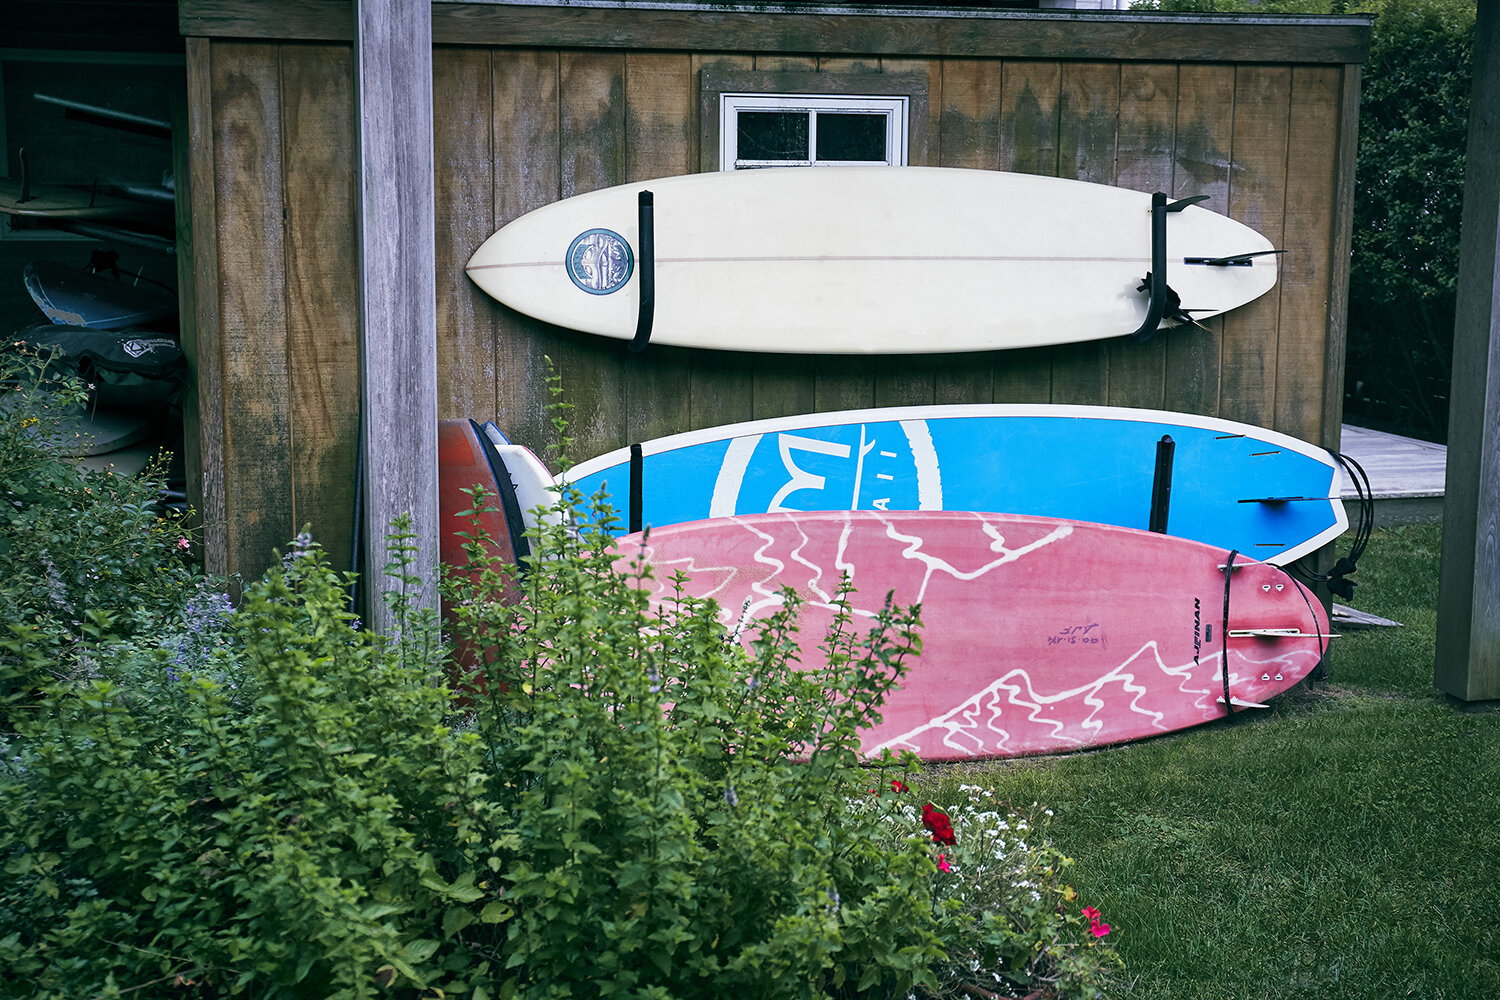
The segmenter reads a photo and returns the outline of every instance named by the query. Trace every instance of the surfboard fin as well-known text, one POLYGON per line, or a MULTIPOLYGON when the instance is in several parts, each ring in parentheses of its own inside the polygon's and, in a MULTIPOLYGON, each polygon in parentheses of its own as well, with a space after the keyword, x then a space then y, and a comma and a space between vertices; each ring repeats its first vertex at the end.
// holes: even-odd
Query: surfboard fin
MULTIPOLYGON (((1239 708, 1267 709, 1271 707, 1266 704, 1251 701, 1237 697, 1231 696, 1230 702, 1233 708, 1239 708)), ((1216 703, 1221 705, 1226 703, 1223 696, 1216 698, 1216 703)))
POLYGON ((1340 634, 1329 634, 1307 633, 1297 627, 1289 628, 1282 628, 1270 627, 1263 628, 1231 629, 1228 634, 1230 638, 1314 638, 1321 639, 1342 638, 1340 634))
POLYGON ((1185 257, 1183 263, 1189 265, 1213 266, 1217 267, 1240 266, 1251 266, 1255 257, 1285 253, 1285 250, 1273 249, 1219 257, 1185 257))

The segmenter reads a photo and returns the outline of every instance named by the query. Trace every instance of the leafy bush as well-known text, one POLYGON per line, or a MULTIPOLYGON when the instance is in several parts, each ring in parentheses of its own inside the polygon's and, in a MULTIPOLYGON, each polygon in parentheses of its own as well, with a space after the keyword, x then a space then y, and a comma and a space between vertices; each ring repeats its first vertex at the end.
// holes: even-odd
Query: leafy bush
MULTIPOLYGON (((231 609, 218 589, 178 571, 170 531, 150 551, 115 590, 84 589, 95 626, 77 626, 36 599, 27 626, 0 644, 0 661, 12 690, 0 764, 0 996, 497 997, 884 997, 914 994, 1096 996, 1112 954, 1084 923, 1061 880, 1067 862, 978 800, 918 814, 911 759, 862 766, 856 736, 919 649, 916 612, 890 607, 865 631, 846 612, 823 640, 826 669, 797 663, 796 598, 751 635, 726 637, 711 605, 681 595, 654 609, 638 587, 649 567, 618 571, 600 533, 567 525, 609 523, 605 509, 575 519, 570 495, 536 533, 525 572, 495 563, 477 523, 449 596, 459 649, 482 650, 479 685, 456 703, 434 620, 410 608, 412 535, 399 523, 389 541, 393 635, 374 637, 346 609, 347 582, 306 535, 231 609), (151 616, 132 617, 109 605, 154 579, 151 616)), ((48 466, 42 475, 63 497, 25 496, 30 508, 93 503, 78 516, 101 524, 121 520, 119 491, 75 494, 69 472, 48 466)), ((113 540, 89 534, 69 557, 82 565, 113 540)), ((37 463, 67 464, 40 446, 37 463)))
POLYGON ((537 560, 516 580, 493 560, 477 523, 469 543, 471 568, 454 576, 453 613, 468 648, 484 650, 473 721, 505 782, 491 786, 491 800, 508 820, 493 862, 500 893, 484 910, 505 928, 503 993, 523 996, 782 997, 939 995, 963 982, 989 989, 1047 987, 1060 996, 1091 996, 1114 955, 1066 911, 1060 856, 986 829, 992 808, 951 848, 936 844, 903 789, 916 760, 885 758, 872 770, 858 759, 858 736, 919 651, 917 611, 889 606, 862 631, 847 610, 836 616, 815 667, 798 662, 797 597, 792 591, 752 637, 726 637, 715 605, 686 596, 678 579, 671 599, 653 609, 641 585, 652 570, 638 563, 621 573, 606 539, 612 513, 594 506, 582 520, 566 517, 582 500, 572 493, 532 537, 537 560), (511 607, 489 596, 519 589, 523 597, 511 607))
POLYGON ((871 797, 851 799, 852 810, 879 812, 891 837, 904 837, 920 823, 931 835, 937 854, 931 892, 948 907, 951 932, 945 939, 947 953, 935 971, 945 992, 973 996, 1019 994, 1079 998, 1102 997, 1115 982, 1114 969, 1120 965, 1119 957, 1100 940, 1112 932, 1096 909, 1081 905, 1076 892, 1064 880, 1074 861, 1043 842, 1029 820, 980 786, 959 783, 954 801, 942 812, 927 802, 919 812, 910 788, 896 779, 887 786, 870 789, 871 797))
MULTIPOLYGON (((37 654, 28 661, 55 676, 86 674, 96 667, 101 641, 144 636, 167 627, 179 611, 178 596, 191 579, 185 556, 190 544, 181 523, 160 508, 160 476, 129 478, 79 468, 60 454, 69 416, 77 414, 87 401, 87 387, 76 379, 57 381, 47 375, 47 358, 18 350, 0 352, 0 570, 0 621, 6 625, 13 646, 23 642, 37 654)), ((0 710, 40 684, 43 678, 20 674, 13 654, 0 675, 0 710)))
POLYGON ((489 811, 479 796, 486 778, 475 736, 448 729, 449 693, 434 681, 433 623, 409 615, 403 641, 389 643, 357 628, 340 578, 314 544, 303 543, 246 594, 230 625, 231 656, 216 652, 205 670, 184 674, 172 648, 134 651, 158 664, 156 691, 173 687, 172 700, 141 698, 140 667, 118 657, 90 679, 51 685, 35 712, 18 722, 14 754, 4 778, 5 813, 0 845, 11 881, 0 894, 0 956, 20 978, 0 988, 19 996, 74 996, 177 986, 256 996, 372 996, 399 976, 418 983, 444 966, 434 958, 439 937, 464 923, 464 906, 483 895, 474 878, 489 811))
POLYGON ((655 613, 638 585, 651 570, 639 564, 617 573, 598 511, 578 533, 556 518, 532 539, 539 559, 519 582, 523 600, 514 607, 496 606, 475 593, 460 601, 459 620, 483 632, 485 694, 475 703, 475 726, 505 782, 492 786, 491 799, 506 820, 494 869, 504 890, 488 912, 505 923, 504 965, 514 968, 506 988, 526 996, 824 995, 829 990, 882 988, 889 995, 931 978, 926 968, 942 954, 939 915, 930 901, 931 860, 920 836, 875 849, 869 825, 848 814, 846 792, 859 782, 857 729, 873 716, 916 647, 915 614, 888 607, 867 634, 858 634, 845 611, 824 641, 828 668, 799 669, 795 597, 766 623, 747 646, 727 641, 712 607, 681 594, 655 613))

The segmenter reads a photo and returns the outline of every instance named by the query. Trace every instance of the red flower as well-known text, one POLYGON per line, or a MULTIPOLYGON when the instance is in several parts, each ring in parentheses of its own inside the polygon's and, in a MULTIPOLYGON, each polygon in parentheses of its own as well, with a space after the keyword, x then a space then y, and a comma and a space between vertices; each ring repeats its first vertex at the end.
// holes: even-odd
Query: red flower
POLYGON ((1110 933, 1110 925, 1102 923, 1100 912, 1095 907, 1090 906, 1082 908, 1081 913, 1090 920, 1092 934, 1098 939, 1110 933))
POLYGON ((890 784, 893 791, 900 793, 908 791, 908 786, 899 780, 892 780, 890 784))
POLYGON ((932 833, 932 840, 936 843, 944 845, 952 845, 956 843, 956 837, 948 815, 934 808, 930 802, 923 807, 922 824, 932 833))

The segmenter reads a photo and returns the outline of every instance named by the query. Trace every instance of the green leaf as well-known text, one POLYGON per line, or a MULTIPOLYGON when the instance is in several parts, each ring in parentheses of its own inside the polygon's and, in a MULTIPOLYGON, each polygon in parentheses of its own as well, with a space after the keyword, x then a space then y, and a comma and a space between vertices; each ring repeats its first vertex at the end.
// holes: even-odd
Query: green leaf
POLYGON ((444 914, 442 924, 442 931, 445 939, 452 937, 475 920, 474 915, 467 909, 460 907, 451 907, 444 914))
POLYGON ((416 939, 405 944, 402 949, 402 957, 415 965, 429 960, 442 943, 435 939, 416 939))
POLYGON ((513 908, 500 899, 489 902, 481 911, 480 920, 485 923, 492 924, 501 922, 511 918, 514 914, 513 908))

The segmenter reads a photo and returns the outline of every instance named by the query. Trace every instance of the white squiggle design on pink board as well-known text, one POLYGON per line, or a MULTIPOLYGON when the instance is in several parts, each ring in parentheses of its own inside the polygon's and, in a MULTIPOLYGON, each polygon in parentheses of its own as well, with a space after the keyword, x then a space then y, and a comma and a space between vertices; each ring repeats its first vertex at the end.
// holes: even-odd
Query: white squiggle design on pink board
POLYGON ((961 581, 974 581, 996 569, 1020 559, 1049 545, 1069 537, 1073 532, 1073 526, 1065 522, 1060 523, 1044 537, 1015 549, 1006 548, 1004 537, 992 523, 979 521, 979 527, 991 540, 988 547, 989 551, 999 553, 999 557, 973 570, 961 571, 945 560, 921 551, 924 541, 920 536, 902 533, 893 523, 885 521, 887 535, 894 540, 907 543, 907 547, 901 553, 903 558, 919 561, 927 567, 916 600, 924 600, 932 575, 939 573, 961 581))
MULTIPOLYGON (((1180 715, 1169 723, 1166 713, 1143 707, 1140 703, 1151 689, 1148 678, 1153 669, 1166 677, 1177 678, 1177 691, 1194 697, 1192 709, 1204 723, 1224 715, 1218 653, 1196 665, 1190 663, 1171 668, 1162 661, 1155 641, 1148 643, 1113 670, 1088 683, 1052 693, 1038 693, 1028 672, 1022 668, 1009 671, 947 712, 901 734, 862 748, 867 755, 875 756, 884 750, 910 750, 925 757, 1023 754, 1100 745, 1121 740, 1097 717, 1107 708, 1106 689, 1116 684, 1128 695, 1128 711, 1150 718, 1153 730, 1164 732, 1178 730, 1185 724, 1180 715), (1004 725, 1008 711, 1022 712, 1021 725, 1051 727, 1045 737, 1013 742, 1015 734, 1004 725), (1092 710, 1083 719, 1070 722, 1061 709, 1079 699, 1092 710), (1208 687, 1194 686, 1194 671, 1213 682, 1208 687), (1084 732, 1076 736, 1067 732, 1071 727, 1084 732)), ((1288 674, 1298 670, 1297 661, 1317 658, 1306 651, 1292 651, 1269 660, 1243 663, 1250 671, 1231 670, 1230 689, 1239 690, 1249 678, 1274 665, 1288 674)), ((1245 659, 1236 653, 1231 658, 1237 662, 1245 659)))

